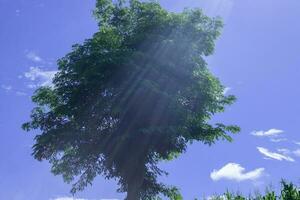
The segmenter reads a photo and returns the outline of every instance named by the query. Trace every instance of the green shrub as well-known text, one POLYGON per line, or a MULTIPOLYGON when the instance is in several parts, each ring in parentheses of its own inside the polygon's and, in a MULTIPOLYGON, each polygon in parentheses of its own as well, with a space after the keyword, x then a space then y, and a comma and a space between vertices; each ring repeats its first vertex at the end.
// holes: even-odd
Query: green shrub
POLYGON ((222 195, 210 197, 205 200, 300 200, 300 191, 298 187, 295 184, 286 182, 287 181, 282 180, 281 183, 281 189, 279 194, 277 196, 275 191, 267 190, 264 195, 256 194, 253 198, 250 194, 248 198, 239 193, 235 193, 227 191, 222 195))

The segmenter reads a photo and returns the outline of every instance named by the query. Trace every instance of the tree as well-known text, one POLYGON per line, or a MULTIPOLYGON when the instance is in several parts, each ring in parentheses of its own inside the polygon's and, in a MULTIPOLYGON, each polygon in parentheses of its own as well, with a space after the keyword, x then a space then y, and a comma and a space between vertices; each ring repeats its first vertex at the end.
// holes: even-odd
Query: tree
POLYGON ((98 0, 94 14, 99 24, 99 31, 81 45, 75 44, 71 52, 58 61, 58 72, 53 81, 53 87, 40 87, 31 98, 37 106, 32 110, 31 121, 23 124, 23 129, 29 131, 37 128, 40 132, 35 138, 32 155, 38 160, 48 160, 52 165, 52 172, 56 175, 62 175, 67 184, 73 182, 72 193, 82 190, 99 174, 108 179, 117 179, 120 187, 118 192, 127 192, 127 200, 153 199, 160 194, 176 199, 180 196, 175 188, 170 188, 157 181, 157 177, 166 173, 157 167, 159 161, 172 159, 186 150, 188 144, 197 141, 210 145, 219 139, 232 140, 228 133, 235 133, 239 131, 238 126, 227 126, 220 123, 212 125, 208 122, 215 113, 224 111, 225 106, 230 104, 235 100, 234 96, 224 96, 224 86, 209 72, 204 57, 213 54, 214 42, 220 33, 222 25, 221 20, 208 18, 199 9, 185 10, 181 13, 170 13, 155 2, 141 2, 137 0, 124 1, 120 0, 114 3, 110 0, 98 0))

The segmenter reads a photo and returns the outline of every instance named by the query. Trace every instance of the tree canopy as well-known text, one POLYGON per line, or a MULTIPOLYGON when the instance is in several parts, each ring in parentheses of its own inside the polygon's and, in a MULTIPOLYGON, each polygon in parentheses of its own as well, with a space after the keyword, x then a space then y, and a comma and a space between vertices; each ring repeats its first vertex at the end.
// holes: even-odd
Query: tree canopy
POLYGON ((157 181, 158 176, 165 174, 157 165, 162 160, 169 160, 184 152, 190 142, 199 141, 209 145, 220 139, 231 140, 229 133, 239 132, 238 126, 227 126, 221 123, 211 124, 211 117, 216 113, 224 111, 225 106, 234 102, 235 96, 224 95, 224 87, 216 77, 208 70, 205 58, 213 53, 215 41, 220 33, 223 24, 219 19, 209 18, 199 9, 187 9, 180 13, 171 13, 164 9, 156 2, 151 1, 143 2, 136 0, 124 1, 98 0, 94 13, 99 25, 99 31, 83 43, 74 45, 72 51, 58 61, 58 72, 54 78, 52 87, 40 87, 31 98, 36 105, 32 112, 30 121, 22 125, 26 131, 36 129, 41 132, 34 138, 33 155, 37 160, 48 160, 52 165, 52 172, 56 175, 62 175, 66 183, 73 183, 72 193, 82 190, 99 174, 107 179, 117 179, 119 184, 119 192, 127 192, 127 200, 146 199, 153 199, 160 194, 171 197, 178 194, 175 189, 157 181))

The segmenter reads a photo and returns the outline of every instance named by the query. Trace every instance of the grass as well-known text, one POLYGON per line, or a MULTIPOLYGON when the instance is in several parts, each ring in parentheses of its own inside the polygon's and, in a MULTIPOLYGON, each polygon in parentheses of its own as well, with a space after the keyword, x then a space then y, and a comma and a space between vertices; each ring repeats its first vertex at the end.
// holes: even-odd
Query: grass
POLYGON ((205 200, 300 200, 300 190, 295 184, 286 182, 287 181, 281 181, 281 189, 278 195, 275 191, 267 190, 264 195, 257 194, 253 196, 251 194, 247 197, 241 194, 237 193, 228 192, 228 191, 222 195, 208 198, 205 200))

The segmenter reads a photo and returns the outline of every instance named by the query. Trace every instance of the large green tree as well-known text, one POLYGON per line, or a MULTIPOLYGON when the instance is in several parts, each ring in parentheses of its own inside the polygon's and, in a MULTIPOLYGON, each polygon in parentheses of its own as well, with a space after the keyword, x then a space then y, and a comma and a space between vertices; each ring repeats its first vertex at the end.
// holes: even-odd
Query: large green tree
POLYGON ((127 200, 152 199, 161 194, 168 196, 176 195, 176 190, 158 182, 157 177, 165 173, 156 165, 162 160, 169 160, 184 152, 190 142, 197 141, 210 145, 219 139, 232 140, 228 133, 238 132, 239 128, 235 126, 227 126, 220 123, 209 124, 211 117, 216 113, 224 111, 224 107, 235 100, 234 96, 224 96, 224 86, 209 72, 204 57, 213 54, 214 42, 220 33, 222 25, 220 20, 207 17, 199 9, 185 10, 181 13, 170 13, 155 2, 141 2, 137 0, 124 1, 98 0, 94 14, 99 24, 99 31, 83 43, 74 45, 71 52, 58 61, 58 72, 54 78, 52 87, 42 87, 37 90, 32 98, 36 105, 32 112, 30 122, 23 124, 25 130, 39 129, 40 133, 36 136, 32 154, 38 160, 48 160, 52 165, 52 172, 56 175, 62 175, 66 182, 73 183, 72 192, 84 189, 98 175, 118 180, 120 192, 127 192, 127 200))

